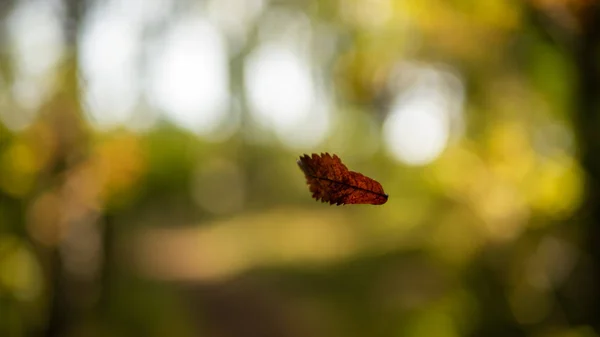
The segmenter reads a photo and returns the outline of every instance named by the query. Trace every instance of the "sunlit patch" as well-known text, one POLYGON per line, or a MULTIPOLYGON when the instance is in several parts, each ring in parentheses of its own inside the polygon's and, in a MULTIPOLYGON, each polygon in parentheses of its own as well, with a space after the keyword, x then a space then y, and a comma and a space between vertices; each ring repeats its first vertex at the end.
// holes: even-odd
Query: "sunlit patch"
POLYGON ((272 128, 286 145, 294 147, 310 146, 320 142, 326 134, 329 124, 329 117, 325 101, 315 90, 316 85, 310 73, 310 66, 289 48, 274 44, 266 44, 256 50, 249 56, 245 66, 245 86, 252 112, 257 122, 268 128, 272 128))
POLYGON ((12 87, 12 95, 21 110, 5 109, 0 109, 0 120, 11 130, 21 130, 29 125, 34 118, 36 109, 46 98, 54 84, 54 70, 62 57, 64 46, 61 18, 54 2, 50 1, 24 1, 18 3, 15 9, 9 14, 7 22, 8 34, 13 62, 15 63, 15 81, 12 87))
POLYGON ((4 293, 19 300, 28 301, 33 300, 41 294, 43 285, 41 281, 43 276, 41 268, 29 246, 19 239, 9 235, 0 236, 0 286, 4 293))
POLYGON ((410 69, 414 76, 408 89, 399 95, 393 105, 390 115, 384 125, 383 134, 386 146, 391 155, 398 160, 410 165, 425 165, 435 160, 444 150, 451 135, 453 119, 459 117, 462 101, 462 86, 453 74, 430 68, 415 68, 410 69))
POLYGON ((530 175, 527 181, 525 193, 529 203, 533 210, 543 213, 550 217, 559 218, 567 217, 575 211, 582 201, 584 186, 583 175, 581 167, 570 157, 563 155, 559 155, 540 162, 535 173, 530 175))
POLYGON ((278 209, 272 211, 210 223, 200 226, 175 229, 144 229, 133 243, 134 262, 141 273, 149 277, 166 280, 222 280, 256 267, 290 265, 300 266, 329 265, 347 259, 357 253, 360 246, 359 241, 341 214, 328 212, 317 213, 293 209, 278 209))
POLYGON ((224 120, 230 107, 228 56, 224 39, 219 31, 205 20, 198 18, 189 18, 177 22, 170 30, 165 38, 164 44, 157 48, 158 53, 153 62, 152 74, 148 94, 151 103, 164 110, 167 116, 180 126, 201 134, 208 134, 218 127, 224 120))
POLYGON ((82 86, 84 105, 92 122, 97 126, 104 128, 126 123, 130 119, 139 99, 140 89, 138 63, 140 48, 139 42, 140 36, 140 28, 132 18, 120 14, 108 6, 101 6, 95 8, 85 20, 80 37, 80 52, 81 58, 80 65, 84 80, 82 86))
POLYGON ((16 142, 0 153, 0 190, 10 195, 21 197, 27 194, 34 187, 35 179, 35 175, 40 168, 39 156, 36 156, 34 149, 26 144, 16 142))
POLYGON ((487 175, 487 181, 480 181, 480 186, 474 194, 470 196, 470 202, 483 220, 483 224, 489 238, 499 242, 512 240, 518 237, 522 232, 531 214, 530 210, 527 206, 526 202, 514 185, 505 182, 492 175, 487 175))
POLYGON ((375 28, 383 26, 392 18, 393 8, 393 3, 389 0, 359 0, 357 1, 340 1, 339 4, 342 17, 347 20, 368 29, 369 28, 375 28))

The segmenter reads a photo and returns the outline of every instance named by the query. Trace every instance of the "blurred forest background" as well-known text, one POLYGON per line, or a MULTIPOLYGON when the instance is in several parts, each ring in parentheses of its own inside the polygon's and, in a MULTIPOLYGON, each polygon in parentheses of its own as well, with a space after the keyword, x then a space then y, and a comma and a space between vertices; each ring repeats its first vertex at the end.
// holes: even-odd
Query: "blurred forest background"
POLYGON ((599 337, 600 331, 600 8, 594 0, 202 0, 1 0, 0 13, 0 336, 213 336, 217 337, 322 336, 506 336, 599 337), (384 206, 329 206, 313 201, 296 162, 301 153, 336 152, 348 166, 380 181, 391 198, 384 206))

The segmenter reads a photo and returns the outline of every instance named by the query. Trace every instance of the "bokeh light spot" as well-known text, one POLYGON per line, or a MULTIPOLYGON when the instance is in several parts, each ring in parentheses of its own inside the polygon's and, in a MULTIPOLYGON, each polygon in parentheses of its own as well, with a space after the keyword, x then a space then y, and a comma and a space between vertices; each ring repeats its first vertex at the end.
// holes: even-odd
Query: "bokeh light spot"
POLYGON ((245 68, 246 90, 251 108, 256 121, 265 127, 273 129, 285 144, 292 147, 298 147, 314 145, 322 140, 328 130, 329 120, 327 105, 315 90, 315 82, 310 74, 310 69, 308 64, 288 48, 274 44, 266 44, 253 52, 248 58, 245 68))
POLYGON ((175 23, 168 33, 164 45, 160 47, 160 51, 153 61, 153 65, 150 89, 148 93, 151 103, 165 111, 166 115, 178 125, 185 128, 201 134, 207 134, 214 130, 223 121, 230 106, 229 87, 229 71, 227 63, 228 58, 225 41, 222 35, 215 27, 205 20, 200 18, 188 18, 175 23))
POLYGON ((453 119, 460 118, 462 97, 462 86, 454 75, 432 68, 423 68, 411 69, 415 76, 414 81, 407 91, 399 94, 392 107, 390 115, 384 124, 383 135, 386 146, 390 154, 396 159, 409 165, 425 165, 435 160, 446 147, 452 132, 453 119))
POLYGON ((18 3, 14 10, 8 15, 7 26, 13 61, 15 65, 14 81, 11 88, 13 99, 21 109, 0 109, 0 120, 10 129, 17 131, 24 129, 33 121, 37 114, 37 109, 49 95, 54 85, 54 72, 63 55, 64 47, 64 38, 62 28, 61 18, 52 1, 23 1, 18 3))
POLYGON ((128 122, 138 102, 140 90, 138 67, 140 28, 131 18, 121 15, 107 6, 99 6, 86 18, 80 38, 81 69, 84 79, 82 86, 84 94, 84 107, 88 109, 90 119, 97 126, 103 128, 124 124, 128 122))
POLYGON ((31 249, 18 238, 8 235, 0 236, 0 288, 20 300, 29 301, 33 300, 41 294, 42 286, 42 272, 38 263, 31 249))

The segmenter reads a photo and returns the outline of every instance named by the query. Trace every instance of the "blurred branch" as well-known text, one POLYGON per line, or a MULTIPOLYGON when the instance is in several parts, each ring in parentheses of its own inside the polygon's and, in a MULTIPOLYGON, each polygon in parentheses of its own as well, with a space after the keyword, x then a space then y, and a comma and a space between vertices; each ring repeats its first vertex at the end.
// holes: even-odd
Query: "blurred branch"
POLYGON ((70 47, 75 47, 77 43, 77 36, 79 32, 80 23, 84 15, 84 13, 87 8, 94 0, 63 0, 65 4, 66 11, 66 15, 64 23, 64 31, 67 45, 70 47))
MULTIPOLYGON (((86 145, 80 110, 78 61, 77 48, 77 36, 84 9, 89 1, 69 0, 64 0, 66 12, 63 29, 66 41, 68 56, 64 62, 64 70, 62 74, 61 89, 51 101, 42 118, 48 118, 51 125, 60 139, 56 165, 50 169, 49 176, 56 177, 65 177, 70 168, 82 158, 73 158, 73 154, 81 155, 86 145)), ((49 307, 48 321, 43 335, 48 337, 55 336, 63 336, 71 330, 75 311, 73 307, 73 296, 84 286, 74 283, 66 271, 59 247, 55 246, 47 251, 46 266, 51 299, 49 307)), ((60 189, 66 182, 62 178, 55 182, 60 189)))
POLYGON ((536 7, 533 5, 531 1, 527 1, 524 6, 525 7, 524 12, 529 19, 528 21, 532 23, 533 27, 540 36, 557 47, 561 49, 562 52, 571 53, 575 43, 577 43, 576 37, 573 31, 573 27, 569 27, 563 23, 556 19, 556 15, 553 16, 552 13, 542 8, 536 7))

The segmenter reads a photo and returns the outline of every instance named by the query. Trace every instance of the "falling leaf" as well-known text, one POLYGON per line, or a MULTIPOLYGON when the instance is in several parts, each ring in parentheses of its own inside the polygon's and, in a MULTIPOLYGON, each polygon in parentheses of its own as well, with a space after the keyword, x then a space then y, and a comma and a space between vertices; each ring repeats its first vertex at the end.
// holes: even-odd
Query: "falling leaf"
POLYGON ((319 155, 315 154, 301 156, 297 163, 304 173, 310 190, 313 194, 313 198, 332 204, 369 204, 380 205, 387 202, 388 195, 384 193, 382 185, 378 182, 357 172, 351 171, 343 164, 337 155, 332 156, 327 153, 319 155))

